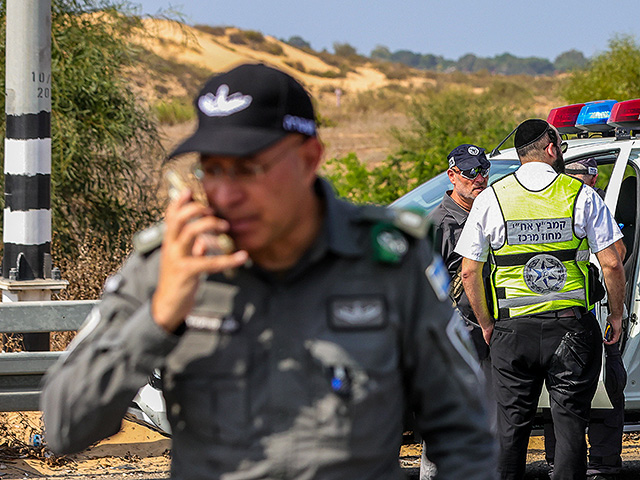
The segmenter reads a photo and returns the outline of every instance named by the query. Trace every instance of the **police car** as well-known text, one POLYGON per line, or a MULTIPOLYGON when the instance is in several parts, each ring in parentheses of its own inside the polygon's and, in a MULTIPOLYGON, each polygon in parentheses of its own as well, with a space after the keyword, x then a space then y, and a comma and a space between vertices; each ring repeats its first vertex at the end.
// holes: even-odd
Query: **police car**
MULTIPOLYGON (((617 220, 622 230, 627 253, 623 260, 627 280, 625 305, 628 316, 623 321, 624 330, 621 345, 624 363, 627 369, 628 379, 625 395, 626 399, 625 414, 626 430, 640 430, 640 324, 638 320, 640 309, 640 259, 638 254, 640 239, 638 196, 638 177, 640 173, 640 99, 623 101, 603 100, 564 106, 552 109, 546 120, 556 127, 566 141, 567 147, 564 157, 567 165, 583 159, 593 158, 598 162, 599 179, 597 185, 606 191, 605 202, 617 220)), ((446 190, 452 189, 447 176, 443 173, 418 187, 394 202, 391 206, 402 208, 420 208, 428 213, 440 202, 446 190)), ((499 151, 510 135, 488 155, 491 162, 490 183, 517 169, 519 162, 514 147, 499 151)), ((593 404, 594 408, 607 408, 611 406, 601 380, 593 404)), ((597 317, 603 325, 607 315, 606 298, 597 306, 597 317)), ((548 406, 548 395, 544 392, 540 402, 540 407, 548 406)), ((596 257, 592 255, 591 262, 597 265, 596 257)))

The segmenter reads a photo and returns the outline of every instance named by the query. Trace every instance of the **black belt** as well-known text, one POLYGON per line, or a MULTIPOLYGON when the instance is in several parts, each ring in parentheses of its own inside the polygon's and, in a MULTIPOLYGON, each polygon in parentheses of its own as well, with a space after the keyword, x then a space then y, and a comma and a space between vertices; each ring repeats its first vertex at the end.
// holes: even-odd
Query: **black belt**
POLYGON ((587 312, 586 308, 582 307, 569 307, 564 309, 553 311, 549 311, 536 314, 524 315, 516 317, 512 317, 509 319, 526 318, 554 319, 573 316, 578 319, 582 318, 587 312))

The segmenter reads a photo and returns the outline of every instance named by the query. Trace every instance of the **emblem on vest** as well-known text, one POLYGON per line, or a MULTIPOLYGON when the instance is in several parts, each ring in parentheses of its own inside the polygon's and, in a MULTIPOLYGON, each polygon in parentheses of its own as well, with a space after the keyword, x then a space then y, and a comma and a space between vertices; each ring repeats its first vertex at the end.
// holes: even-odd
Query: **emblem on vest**
POLYGON ((530 290, 538 294, 542 294, 559 291, 564 287, 567 277, 567 270, 563 263, 554 256, 547 254, 540 254, 531 258, 524 267, 523 273, 524 281, 530 290))

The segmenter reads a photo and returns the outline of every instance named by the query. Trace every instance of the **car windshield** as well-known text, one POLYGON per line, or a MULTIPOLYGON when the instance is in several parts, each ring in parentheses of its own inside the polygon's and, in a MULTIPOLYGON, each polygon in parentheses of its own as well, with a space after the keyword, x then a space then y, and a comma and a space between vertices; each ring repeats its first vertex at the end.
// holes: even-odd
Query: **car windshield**
MULTIPOLYGON (((441 201, 446 191, 453 188, 445 171, 409 192, 392 203, 391 206, 395 208, 412 209, 418 209, 427 214, 436 207, 441 201)), ((515 160, 504 160, 502 161, 492 161, 489 180, 489 184, 516 170, 520 165, 519 161, 515 160)))

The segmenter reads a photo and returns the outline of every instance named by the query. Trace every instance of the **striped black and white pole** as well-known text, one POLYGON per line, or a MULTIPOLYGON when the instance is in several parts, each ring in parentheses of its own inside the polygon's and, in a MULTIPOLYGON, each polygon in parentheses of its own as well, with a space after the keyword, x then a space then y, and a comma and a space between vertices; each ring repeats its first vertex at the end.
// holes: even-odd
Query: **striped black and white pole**
MULTIPOLYGON (((51 157, 51 0, 6 0, 6 128, 4 169, 5 179, 5 202, 3 232, 4 248, 2 266, 2 301, 47 300, 51 298, 51 286, 46 280, 51 278, 51 211, 50 207, 51 157)), ((25 349, 48 349, 48 334, 25 335, 25 349)))

